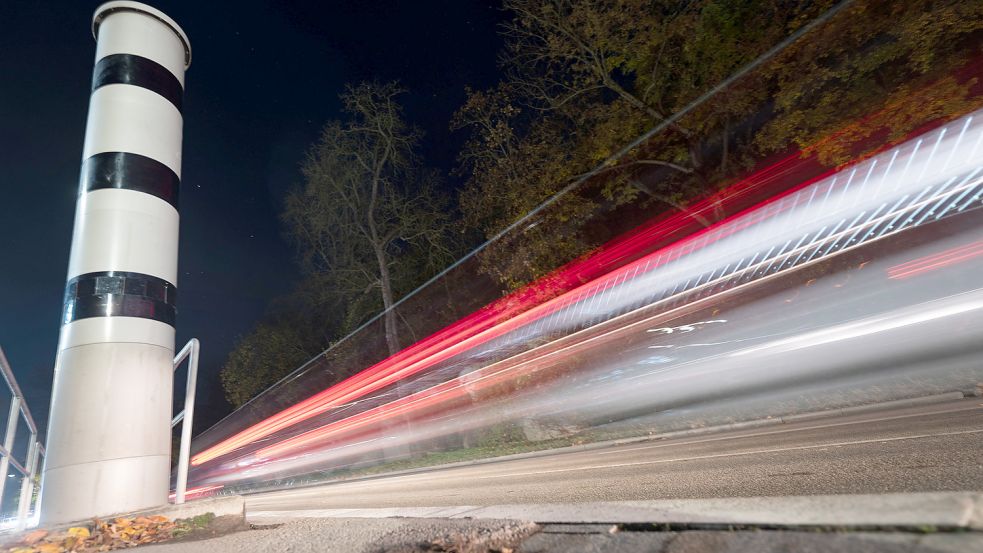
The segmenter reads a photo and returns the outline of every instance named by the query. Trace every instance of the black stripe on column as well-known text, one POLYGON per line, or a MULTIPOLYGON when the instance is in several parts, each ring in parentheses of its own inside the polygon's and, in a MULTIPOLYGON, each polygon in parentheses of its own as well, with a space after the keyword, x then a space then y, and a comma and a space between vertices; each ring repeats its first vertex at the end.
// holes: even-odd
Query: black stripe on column
POLYGON ((126 152, 103 152, 89 157, 82 164, 80 180, 80 189, 83 193, 88 191, 111 188, 133 190, 153 195, 167 202, 177 209, 180 184, 180 179, 168 166, 147 156, 126 152))
POLYGON ((159 94, 170 102, 181 112, 183 107, 183 89, 179 80, 170 71, 160 64, 147 58, 132 54, 113 54, 104 57, 98 61, 94 69, 92 91, 109 84, 127 84, 141 87, 159 94))
POLYGON ((113 316, 137 317, 155 320, 174 326, 176 317, 176 287, 163 279, 140 273, 120 271, 106 271, 83 274, 68 281, 66 289, 62 322, 64 324, 87 318, 113 316))

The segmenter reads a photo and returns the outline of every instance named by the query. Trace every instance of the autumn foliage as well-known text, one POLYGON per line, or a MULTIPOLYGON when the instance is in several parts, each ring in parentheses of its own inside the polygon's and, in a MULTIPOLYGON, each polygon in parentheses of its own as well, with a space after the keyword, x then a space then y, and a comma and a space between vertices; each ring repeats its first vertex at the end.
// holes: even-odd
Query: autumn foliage
POLYGON ((164 516, 156 515, 131 518, 116 518, 110 521, 93 520, 92 528, 82 527, 73 527, 64 531, 52 532, 42 529, 34 530, 25 534, 15 543, 6 545, 3 550, 8 553, 91 553, 115 550, 153 543, 163 542, 188 533, 195 527, 194 521, 173 521, 164 516))

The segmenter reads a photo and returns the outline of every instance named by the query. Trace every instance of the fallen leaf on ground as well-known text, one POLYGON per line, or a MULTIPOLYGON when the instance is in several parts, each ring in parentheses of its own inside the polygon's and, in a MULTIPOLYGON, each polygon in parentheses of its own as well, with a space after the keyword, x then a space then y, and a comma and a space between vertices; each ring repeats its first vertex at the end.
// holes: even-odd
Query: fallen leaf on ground
POLYGON ((27 545, 31 545, 38 542, 42 539, 48 535, 48 530, 39 529, 28 533, 21 539, 21 543, 27 545))
POLYGON ((43 529, 38 529, 24 535, 16 545, 0 548, 0 553, 70 553, 79 552, 92 553, 126 548, 151 543, 163 542, 206 526, 214 515, 208 515, 194 519, 173 521, 164 516, 159 515, 130 518, 117 518, 110 522, 94 519, 91 530, 86 527, 72 527, 62 532, 52 533, 43 529))
POLYGON ((72 527, 67 530, 68 536, 73 537, 80 538, 84 539, 90 537, 90 532, 88 528, 82 527, 72 527))

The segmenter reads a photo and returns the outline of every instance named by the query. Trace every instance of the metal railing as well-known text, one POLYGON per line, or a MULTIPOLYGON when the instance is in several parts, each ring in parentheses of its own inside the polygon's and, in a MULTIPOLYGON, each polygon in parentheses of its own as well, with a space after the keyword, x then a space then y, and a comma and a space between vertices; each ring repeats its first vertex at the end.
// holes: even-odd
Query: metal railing
POLYGON ((21 487, 16 518, 16 530, 23 530, 27 525, 29 511, 36 510, 37 505, 32 509, 33 499, 39 495, 35 493, 38 484, 36 477, 40 459, 44 454, 44 448, 38 439, 38 429, 25 400, 2 348, 0 348, 0 372, 11 394, 11 399, 6 427, 0 452, 0 511, 1 511, 8 471, 12 467, 22 475, 21 487), (29 440, 26 458, 22 464, 14 457, 12 452, 14 445, 18 424, 22 416, 31 434, 29 440))
POLYGON ((173 363, 175 372, 185 359, 189 361, 184 410, 175 415, 170 423, 172 429, 180 422, 182 422, 179 458, 177 468, 177 477, 175 489, 175 504, 181 504, 185 502, 190 455, 190 451, 198 364, 199 359, 200 343, 196 338, 192 338, 180 351, 175 357, 173 363))

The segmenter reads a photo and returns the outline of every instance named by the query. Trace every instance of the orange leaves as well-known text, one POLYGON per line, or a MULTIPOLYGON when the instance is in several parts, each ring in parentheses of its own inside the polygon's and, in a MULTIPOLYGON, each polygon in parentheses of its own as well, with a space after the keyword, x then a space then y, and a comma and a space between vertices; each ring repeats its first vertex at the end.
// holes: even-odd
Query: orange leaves
POLYGON ((42 529, 38 529, 28 533, 24 537, 21 541, 26 545, 32 545, 39 542, 42 539, 48 535, 48 531, 42 529))
POLYGON ((119 518, 109 522, 96 521, 96 535, 109 539, 107 544, 105 539, 103 543, 110 546, 108 550, 134 546, 169 539, 177 525, 164 516, 151 516, 153 517, 119 518))
POLYGON ((94 520, 91 530, 85 527, 73 527, 61 532, 51 532, 41 529, 35 530, 26 534, 15 544, 4 549, 5 553, 93 553, 126 548, 144 544, 165 541, 174 537, 176 530, 186 530, 182 525, 163 516, 158 515, 130 518, 117 518, 111 521, 94 520))

